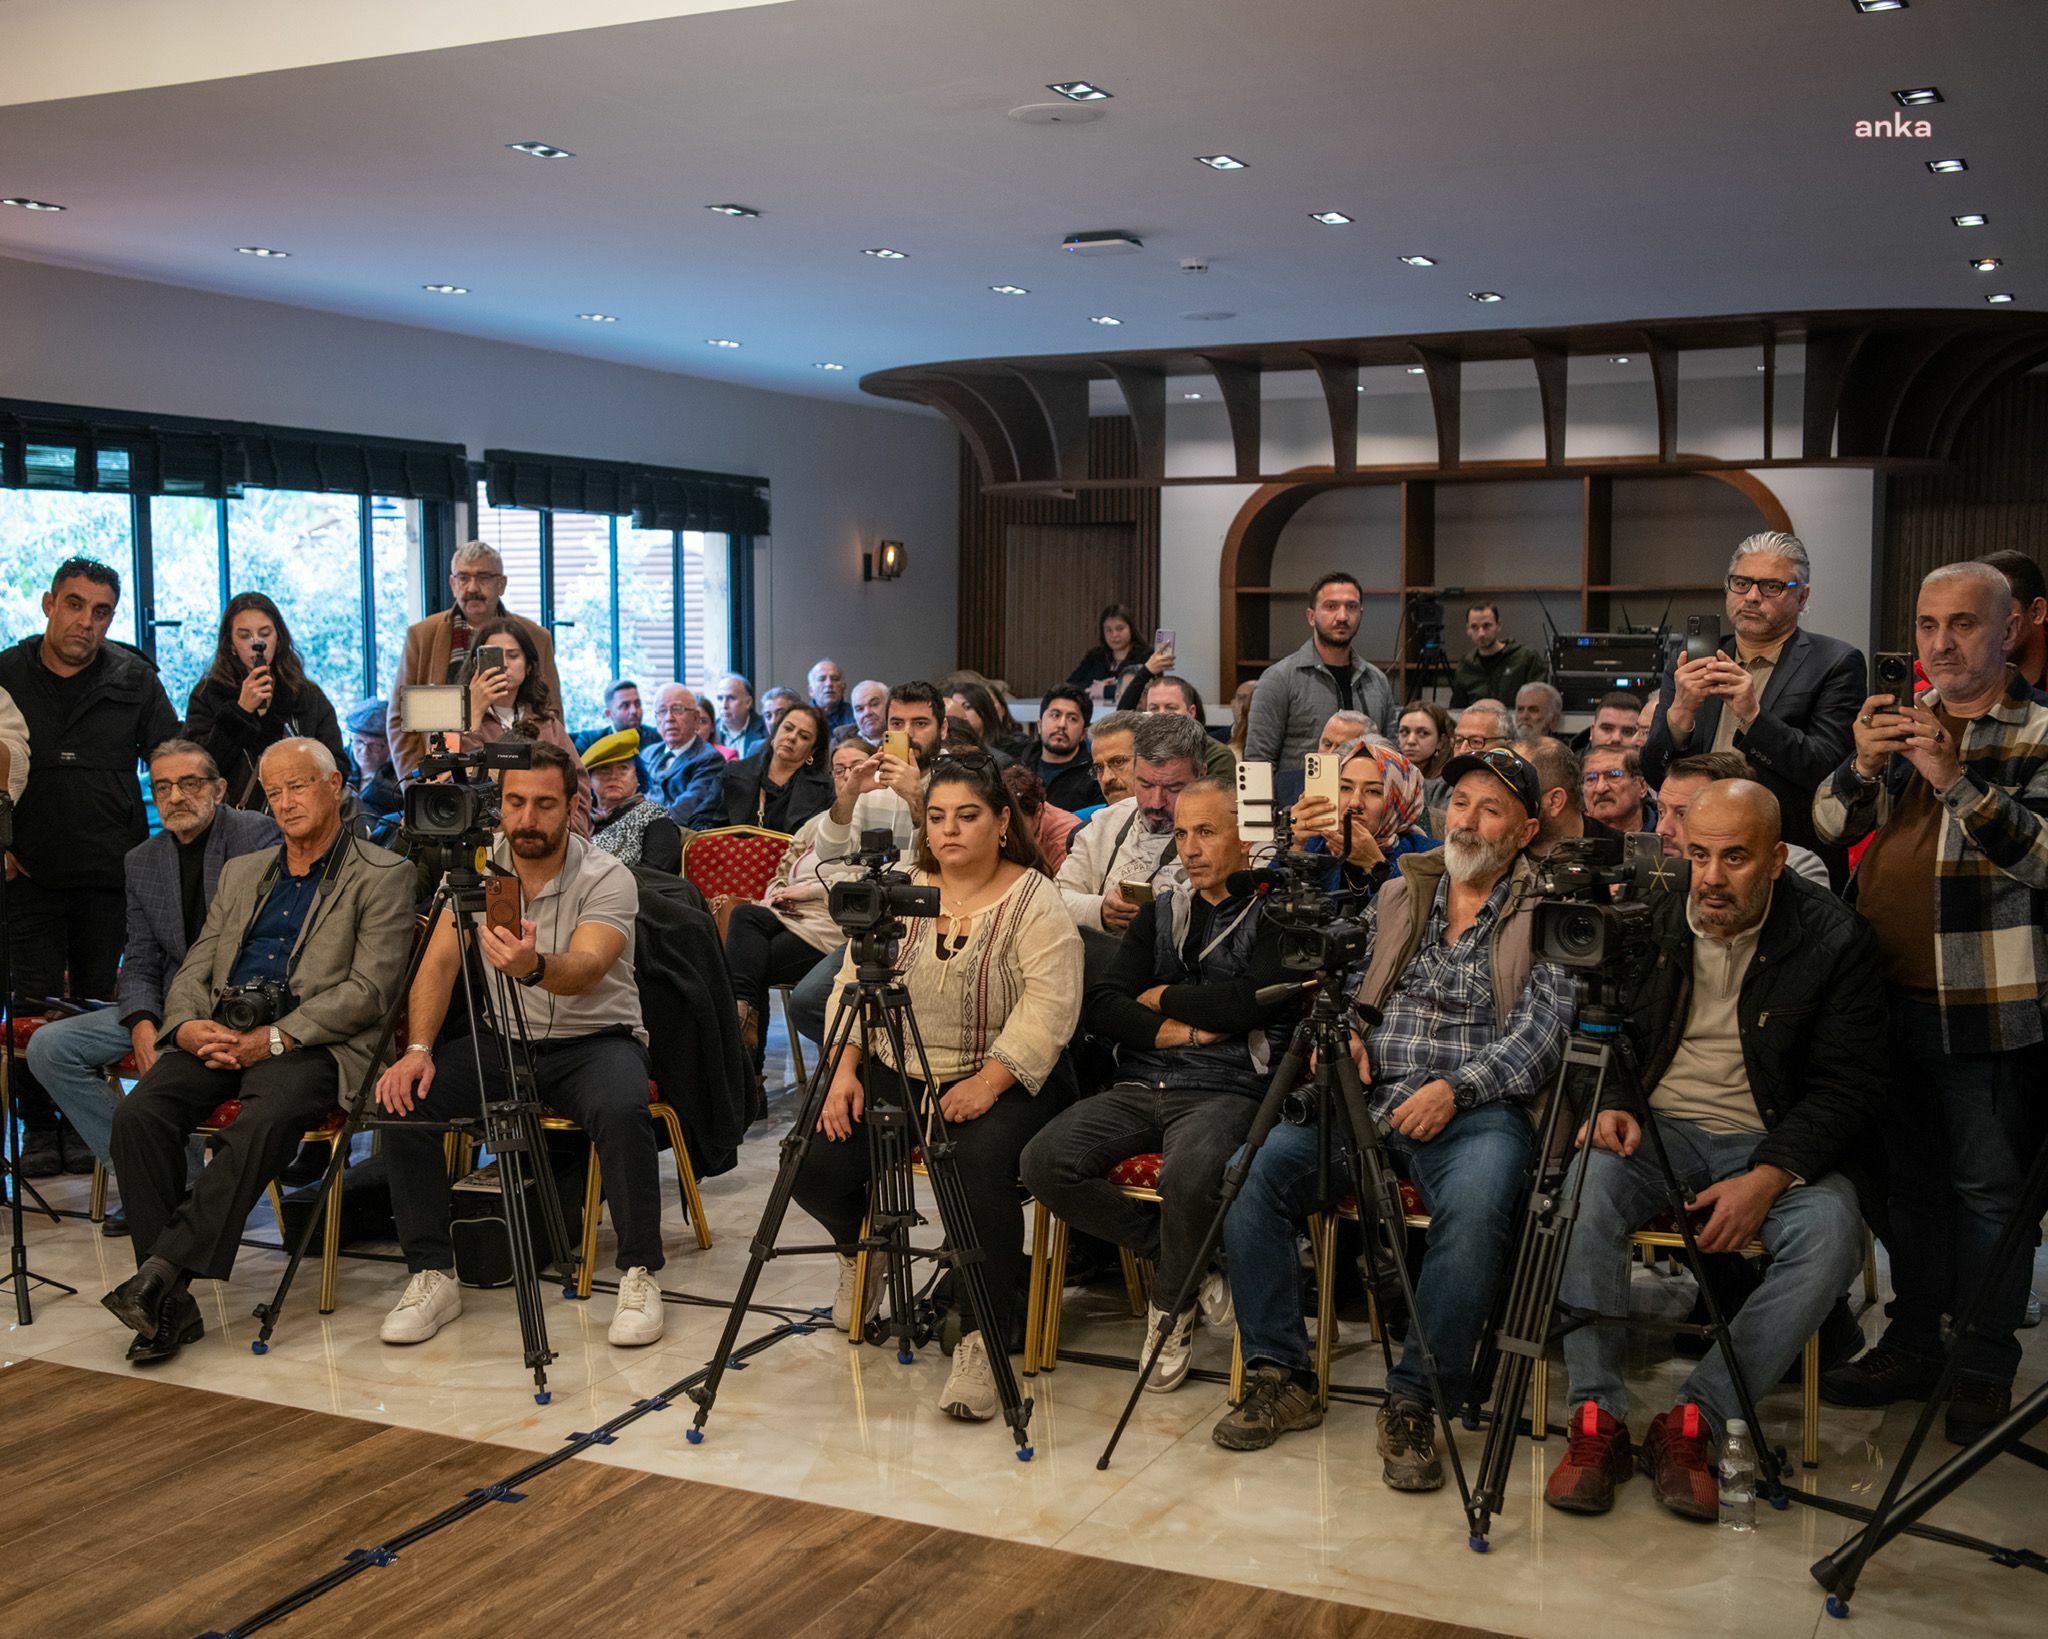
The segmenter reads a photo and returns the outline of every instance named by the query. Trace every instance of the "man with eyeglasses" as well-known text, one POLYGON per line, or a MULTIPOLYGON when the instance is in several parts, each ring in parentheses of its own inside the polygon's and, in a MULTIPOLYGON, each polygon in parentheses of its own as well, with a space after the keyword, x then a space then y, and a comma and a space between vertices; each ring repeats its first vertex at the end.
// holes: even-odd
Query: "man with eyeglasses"
POLYGON ((1589 749, 1582 763, 1582 778, 1585 814, 1615 833, 1654 832, 1657 822, 1655 807, 1641 774, 1641 764, 1635 752, 1624 745, 1589 749))
POLYGON ((413 624, 408 630, 402 660, 389 697, 389 740, 401 778, 409 776, 427 750, 426 736, 403 730, 403 693, 409 684, 444 684, 460 681, 476 631, 501 615, 515 620, 526 631, 539 657, 541 673, 555 701, 563 700, 551 637, 543 627, 507 609, 501 600, 508 581, 499 552, 482 541, 471 540, 454 553, 449 582, 454 605, 413 624))
MULTIPOLYGON (((26 1056, 30 1069, 98 1161, 112 1166, 111 1127, 120 1099, 104 1071, 132 1053, 136 1076, 146 1074, 156 1061, 158 1027, 164 1014, 166 986, 198 935, 228 860, 277 845, 279 829, 267 813, 225 805, 227 788, 209 751, 193 741, 171 738, 155 749, 149 762, 152 790, 164 830, 128 851, 124 864, 127 935, 113 1005, 47 1023, 30 1038, 26 1056)), ((101 1228, 109 1237, 127 1233, 125 1215, 109 1211, 101 1228)))
POLYGON ((1866 692, 1866 658, 1851 644, 1801 628, 1799 621, 1811 591, 1811 564, 1804 544, 1791 534, 1768 530, 1745 538, 1735 549, 1726 575, 1726 615, 1733 630, 1710 657, 1688 661, 1678 658, 1665 674, 1642 763, 1649 784, 1659 785, 1672 758, 1706 752, 1740 750, 1762 784, 1778 798, 1783 818, 1783 840, 1819 851, 1838 889, 1847 873, 1845 849, 1824 844, 1813 829, 1813 791, 1846 759, 1853 745, 1853 723, 1866 692))

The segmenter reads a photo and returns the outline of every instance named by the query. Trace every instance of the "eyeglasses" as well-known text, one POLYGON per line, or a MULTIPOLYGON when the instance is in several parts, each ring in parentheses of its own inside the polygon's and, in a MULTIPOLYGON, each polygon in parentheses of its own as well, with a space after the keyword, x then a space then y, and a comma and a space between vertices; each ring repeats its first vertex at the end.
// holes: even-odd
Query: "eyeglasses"
POLYGON ((160 793, 175 793, 188 798, 196 798, 212 790, 217 782, 213 778, 204 776, 190 776, 177 779, 153 781, 153 788, 160 793))
POLYGON ((1462 752, 1480 752, 1487 748, 1507 748, 1513 743, 1510 737, 1500 735, 1490 736, 1468 735, 1455 735, 1452 740, 1453 749, 1462 752))
POLYGON ((1742 575, 1731 574, 1726 577, 1726 589, 1737 597, 1746 596, 1753 588, 1766 600, 1775 600, 1791 590, 1798 590, 1803 583, 1797 580, 1760 579, 1742 575))
POLYGON ((470 573, 457 571, 452 577, 454 585, 459 588, 484 588, 496 583, 503 583, 505 579, 504 575, 491 573, 470 573))
POLYGON ((1638 777, 1632 774, 1624 767, 1597 770, 1584 771, 1583 780, 1588 787, 1596 786, 1603 782, 1621 783, 1638 777))
POLYGON ((989 752, 978 750, 942 750, 940 761, 948 767, 956 767, 972 772, 991 776, 1000 779, 999 766, 994 757, 989 752))

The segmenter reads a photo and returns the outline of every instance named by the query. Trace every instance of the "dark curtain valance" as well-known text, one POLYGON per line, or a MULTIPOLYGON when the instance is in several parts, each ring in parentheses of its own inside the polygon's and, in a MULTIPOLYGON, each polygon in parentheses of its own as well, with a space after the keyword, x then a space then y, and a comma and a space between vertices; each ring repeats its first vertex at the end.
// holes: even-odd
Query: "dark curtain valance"
POLYGON ((630 514, 638 528, 763 536, 769 532, 769 488, 767 480, 738 475, 558 457, 488 449, 482 462, 489 505, 595 513, 630 514))
POLYGON ((234 496, 247 487, 379 495, 422 500, 455 500, 467 495, 467 458, 463 446, 226 422, 213 422, 0 400, 0 487, 217 497, 234 496))

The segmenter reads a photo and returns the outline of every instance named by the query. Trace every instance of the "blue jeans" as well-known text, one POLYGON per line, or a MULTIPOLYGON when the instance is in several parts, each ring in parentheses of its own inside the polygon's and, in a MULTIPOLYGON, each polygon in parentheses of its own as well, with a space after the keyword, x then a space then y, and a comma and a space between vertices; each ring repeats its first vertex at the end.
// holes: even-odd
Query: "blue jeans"
POLYGON ((25 1055, 30 1070, 98 1160, 111 1166, 110 1133, 120 1096, 103 1074, 105 1067, 122 1059, 132 1048, 130 1030, 121 1023, 115 1008, 106 1007, 46 1023, 31 1036, 25 1055))
MULTIPOLYGON (((1758 1234, 1770 1257, 1763 1281, 1730 1323, 1731 1342, 1753 1393, 1774 1387, 1838 1300, 1862 1263, 1862 1220, 1854 1187, 1836 1171, 1783 1194, 1771 1208, 1758 1234)), ((1648 1134, 1632 1157, 1593 1150, 1559 1290, 1560 1306, 1607 1316, 1626 1316, 1630 1291, 1630 1233, 1669 1207, 1666 1185, 1648 1134)), ((1589 1399, 1618 1420, 1627 1420, 1626 1331, 1621 1324, 1585 1324, 1566 1333, 1563 1346, 1573 1407, 1589 1399)), ((1688 1197, 1712 1183, 1747 1173, 1761 1133, 1717 1134, 1684 1119, 1657 1117, 1673 1167, 1688 1197)), ((1743 1414, 1720 1350, 1706 1353, 1675 1399, 1700 1406, 1716 1431, 1743 1414)))
POLYGON ((843 942, 817 961, 808 974, 793 987, 789 1001, 790 1016, 797 1032, 822 1047, 836 990, 836 979, 845 957, 846 946, 843 942))
MULTIPOLYGON (((1437 1137, 1422 1144, 1390 1131, 1384 1140, 1398 1170, 1416 1183, 1431 1217, 1426 1256, 1417 1285, 1417 1307, 1399 1361, 1388 1374, 1388 1394, 1427 1401, 1430 1397, 1414 1322, 1425 1329, 1447 1400, 1456 1405, 1468 1389, 1476 1350, 1491 1315, 1505 1257, 1523 1200, 1535 1142, 1530 1122, 1519 1106, 1493 1105, 1458 1113, 1437 1137)), ((1225 1224, 1228 1270, 1246 1364, 1265 1363, 1307 1372, 1312 1358, 1299 1300, 1294 1223, 1325 1204, 1316 1199, 1316 1131, 1312 1126, 1276 1126, 1258 1155, 1225 1224)), ((1333 1160, 1333 1182, 1348 1193, 1348 1176, 1333 1160)))
MULTIPOLYGON (((1931 1362, 1942 1355, 1941 1320, 1965 1307, 1987 1270, 1998 1238, 2018 1204, 2040 1137, 2048 1055, 2040 1046, 2005 1053, 1962 1055, 1943 1052, 1937 1007, 1893 998, 1893 1080, 1885 1116, 1890 1214, 1888 1241, 1896 1299, 1884 1342, 1931 1362)), ((1961 1371, 2010 1385, 2022 1357, 2015 1333, 2024 1314, 2032 1274, 2031 1238, 1994 1278, 1976 1333, 1957 1345, 1961 1371)))

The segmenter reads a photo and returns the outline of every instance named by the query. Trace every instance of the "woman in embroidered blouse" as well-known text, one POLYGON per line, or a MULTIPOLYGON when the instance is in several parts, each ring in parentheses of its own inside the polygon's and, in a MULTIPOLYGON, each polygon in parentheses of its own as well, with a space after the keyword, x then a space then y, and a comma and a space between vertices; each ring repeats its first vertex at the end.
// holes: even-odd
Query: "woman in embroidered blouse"
MULTIPOLYGON (((914 880, 939 888, 941 915, 909 920, 896 971, 909 995, 936 1087, 912 1086, 914 1098, 935 1092, 956 1144, 961 1184, 973 1213, 993 1315, 966 1314, 939 1407, 962 1420, 985 1421, 1000 1409, 987 1350, 1006 1346, 1025 1264, 1017 1166, 1021 1150, 1071 1094, 1071 1073, 1062 1055, 1078 1023, 1083 975, 1080 939, 1054 884, 1038 869, 1033 835, 988 757, 971 755, 940 760, 929 779, 914 880)), ((857 1241, 867 1203, 869 1177, 860 1050, 849 1047, 837 1064, 815 1141, 795 1184, 795 1198, 842 1246, 857 1241)), ((851 1320, 853 1259, 843 1256, 834 1319, 842 1328, 851 1320)), ((871 1278, 869 1304, 878 1304, 880 1282, 871 1278)), ((839 982, 855 978, 849 960, 839 982)))

